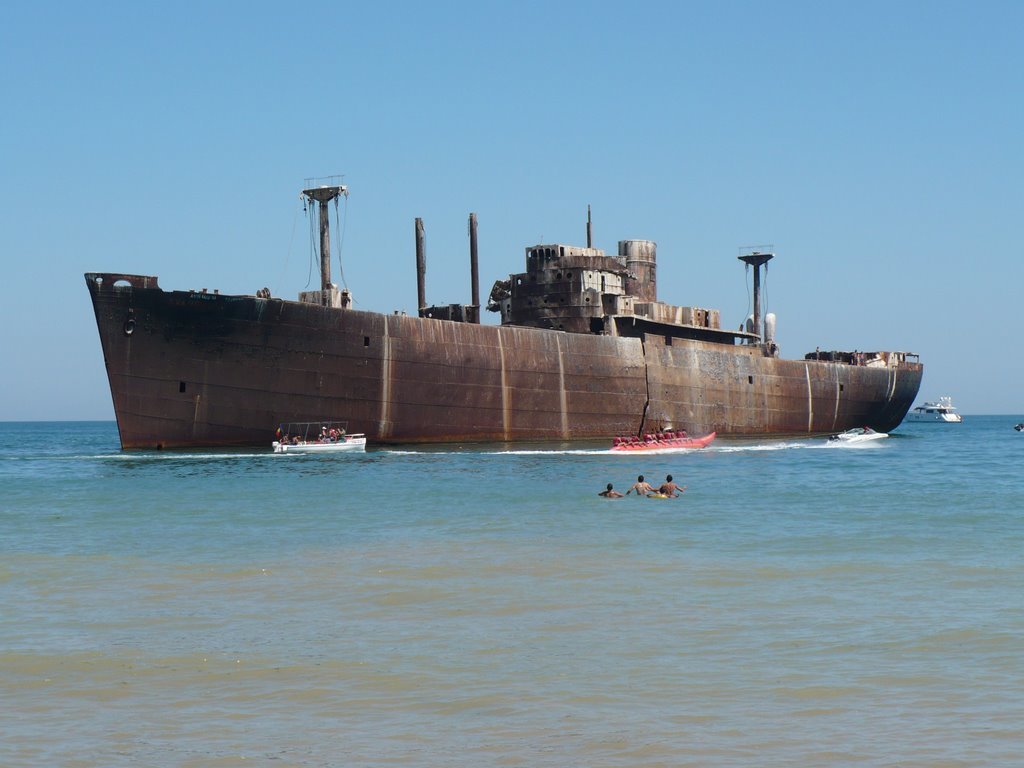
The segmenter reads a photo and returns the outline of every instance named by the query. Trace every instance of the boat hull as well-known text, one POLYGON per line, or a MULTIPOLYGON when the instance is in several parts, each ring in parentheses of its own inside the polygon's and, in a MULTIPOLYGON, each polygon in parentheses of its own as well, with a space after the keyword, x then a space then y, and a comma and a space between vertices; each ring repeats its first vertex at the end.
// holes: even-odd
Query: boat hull
POLYGON ((698 434, 715 431, 720 436, 781 436, 832 434, 858 425, 887 432, 899 424, 917 396, 923 368, 918 362, 873 368, 813 360, 785 360, 764 356, 758 347, 720 344, 645 334, 637 338, 582 334, 509 326, 492 326, 333 308, 276 299, 161 290, 153 277, 92 273, 85 275, 94 306, 122 447, 151 449, 266 444, 268 427, 287 421, 314 421, 325 413, 344 414, 351 428, 377 443, 602 439, 668 426, 698 434))
POLYGON ((888 433, 876 432, 864 433, 859 430, 849 431, 832 436, 829 441, 832 445, 852 445, 868 443, 888 438, 888 433))
POLYGON ((958 414, 940 414, 934 413, 920 414, 909 412, 905 420, 909 423, 946 423, 955 424, 962 423, 962 416, 958 414))
POLYGON ((314 454, 330 454, 356 452, 365 452, 366 444, 366 438, 362 436, 354 436, 342 441, 321 443, 313 442, 294 444, 273 441, 272 446, 274 453, 314 454))
POLYGON ((715 439, 717 433, 713 433, 697 438, 677 438, 639 443, 629 443, 613 445, 611 451, 632 453, 641 452, 651 452, 675 449, 698 449, 706 447, 715 439))

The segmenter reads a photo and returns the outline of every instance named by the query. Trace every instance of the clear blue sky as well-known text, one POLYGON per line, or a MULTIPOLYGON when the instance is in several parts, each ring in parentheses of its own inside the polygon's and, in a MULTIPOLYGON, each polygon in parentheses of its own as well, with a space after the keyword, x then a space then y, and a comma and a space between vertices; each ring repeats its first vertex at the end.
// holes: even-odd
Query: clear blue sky
POLYGON ((429 302, 469 302, 467 213, 479 215, 481 287, 524 268, 523 247, 540 242, 585 243, 586 205, 593 206, 596 245, 614 252, 618 239, 647 238, 658 242, 659 296, 669 303, 720 308, 724 325, 738 325, 749 311, 748 281, 736 256, 743 245, 771 243, 777 254, 766 281, 768 310, 777 313, 783 356, 797 357, 815 349, 900 349, 918 352, 927 368, 920 398, 950 394, 965 413, 1024 414, 1024 357, 1018 335, 1024 284, 1024 153, 1024 4, 1015 2, 519 3, 192 3, 10 4, 0 14, 0 252, 3 263, 0 339, 6 364, 0 419, 106 419, 114 416, 83 272, 93 270, 158 275, 164 289, 206 288, 246 294, 268 285, 274 295, 294 299, 309 277, 308 224, 297 198, 305 178, 343 173, 350 190, 342 252, 345 280, 361 309, 388 311, 415 308, 414 218, 426 219, 429 302))

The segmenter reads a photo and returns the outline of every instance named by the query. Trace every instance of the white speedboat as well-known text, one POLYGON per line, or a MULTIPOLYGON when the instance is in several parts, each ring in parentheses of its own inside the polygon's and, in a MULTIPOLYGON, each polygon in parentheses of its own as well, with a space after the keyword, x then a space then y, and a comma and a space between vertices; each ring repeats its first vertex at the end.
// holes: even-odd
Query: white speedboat
POLYGON ((877 432, 869 427, 851 429, 828 438, 830 443, 839 445, 865 443, 887 438, 889 434, 877 432))
POLYGON ((272 442, 273 453, 329 454, 356 451, 365 452, 366 438, 364 433, 352 434, 347 433, 347 423, 336 421, 282 423, 277 430, 277 439, 272 442))
POLYGON ((936 402, 926 402, 922 405, 914 408, 905 416, 905 421, 912 422, 962 423, 962 417, 953 405, 949 396, 943 396, 936 402))

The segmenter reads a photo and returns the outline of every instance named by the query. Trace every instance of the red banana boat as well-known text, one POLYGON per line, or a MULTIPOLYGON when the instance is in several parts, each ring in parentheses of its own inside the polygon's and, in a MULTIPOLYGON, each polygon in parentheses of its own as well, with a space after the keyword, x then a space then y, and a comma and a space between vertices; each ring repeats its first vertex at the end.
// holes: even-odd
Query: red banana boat
POLYGON ((642 437, 614 437, 611 451, 626 451, 630 452, 660 450, 678 448, 703 448, 710 444, 716 437, 716 431, 701 437, 689 437, 682 433, 669 432, 661 434, 649 434, 642 437))

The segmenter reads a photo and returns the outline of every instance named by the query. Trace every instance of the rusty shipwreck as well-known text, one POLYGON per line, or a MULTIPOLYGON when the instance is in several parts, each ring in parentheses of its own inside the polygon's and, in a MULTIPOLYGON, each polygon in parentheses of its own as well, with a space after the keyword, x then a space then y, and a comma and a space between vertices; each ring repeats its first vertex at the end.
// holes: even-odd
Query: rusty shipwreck
POLYGON ((915 355, 902 352, 812 352, 803 359, 780 359, 774 335, 774 317, 761 309, 760 275, 773 254, 753 252, 740 257, 754 272, 754 312, 738 330, 722 329, 718 310, 668 305, 656 297, 656 244, 641 240, 620 241, 615 256, 593 247, 588 216, 587 245, 541 244, 526 249, 526 271, 495 282, 487 308, 500 313, 500 325, 480 324, 475 215, 469 219, 473 301, 466 305, 425 306, 422 222, 416 222, 419 311, 416 316, 359 311, 331 281, 327 204, 348 192, 344 186, 320 186, 302 193, 320 215, 321 289, 301 293, 298 302, 273 298, 264 289, 252 296, 160 289, 156 277, 114 273, 86 273, 123 449, 163 449, 208 446, 267 445, 275 424, 340 417, 372 443, 571 440, 643 433, 668 428, 730 436, 825 435, 865 425, 884 433, 899 425, 918 394, 923 368, 915 355))

